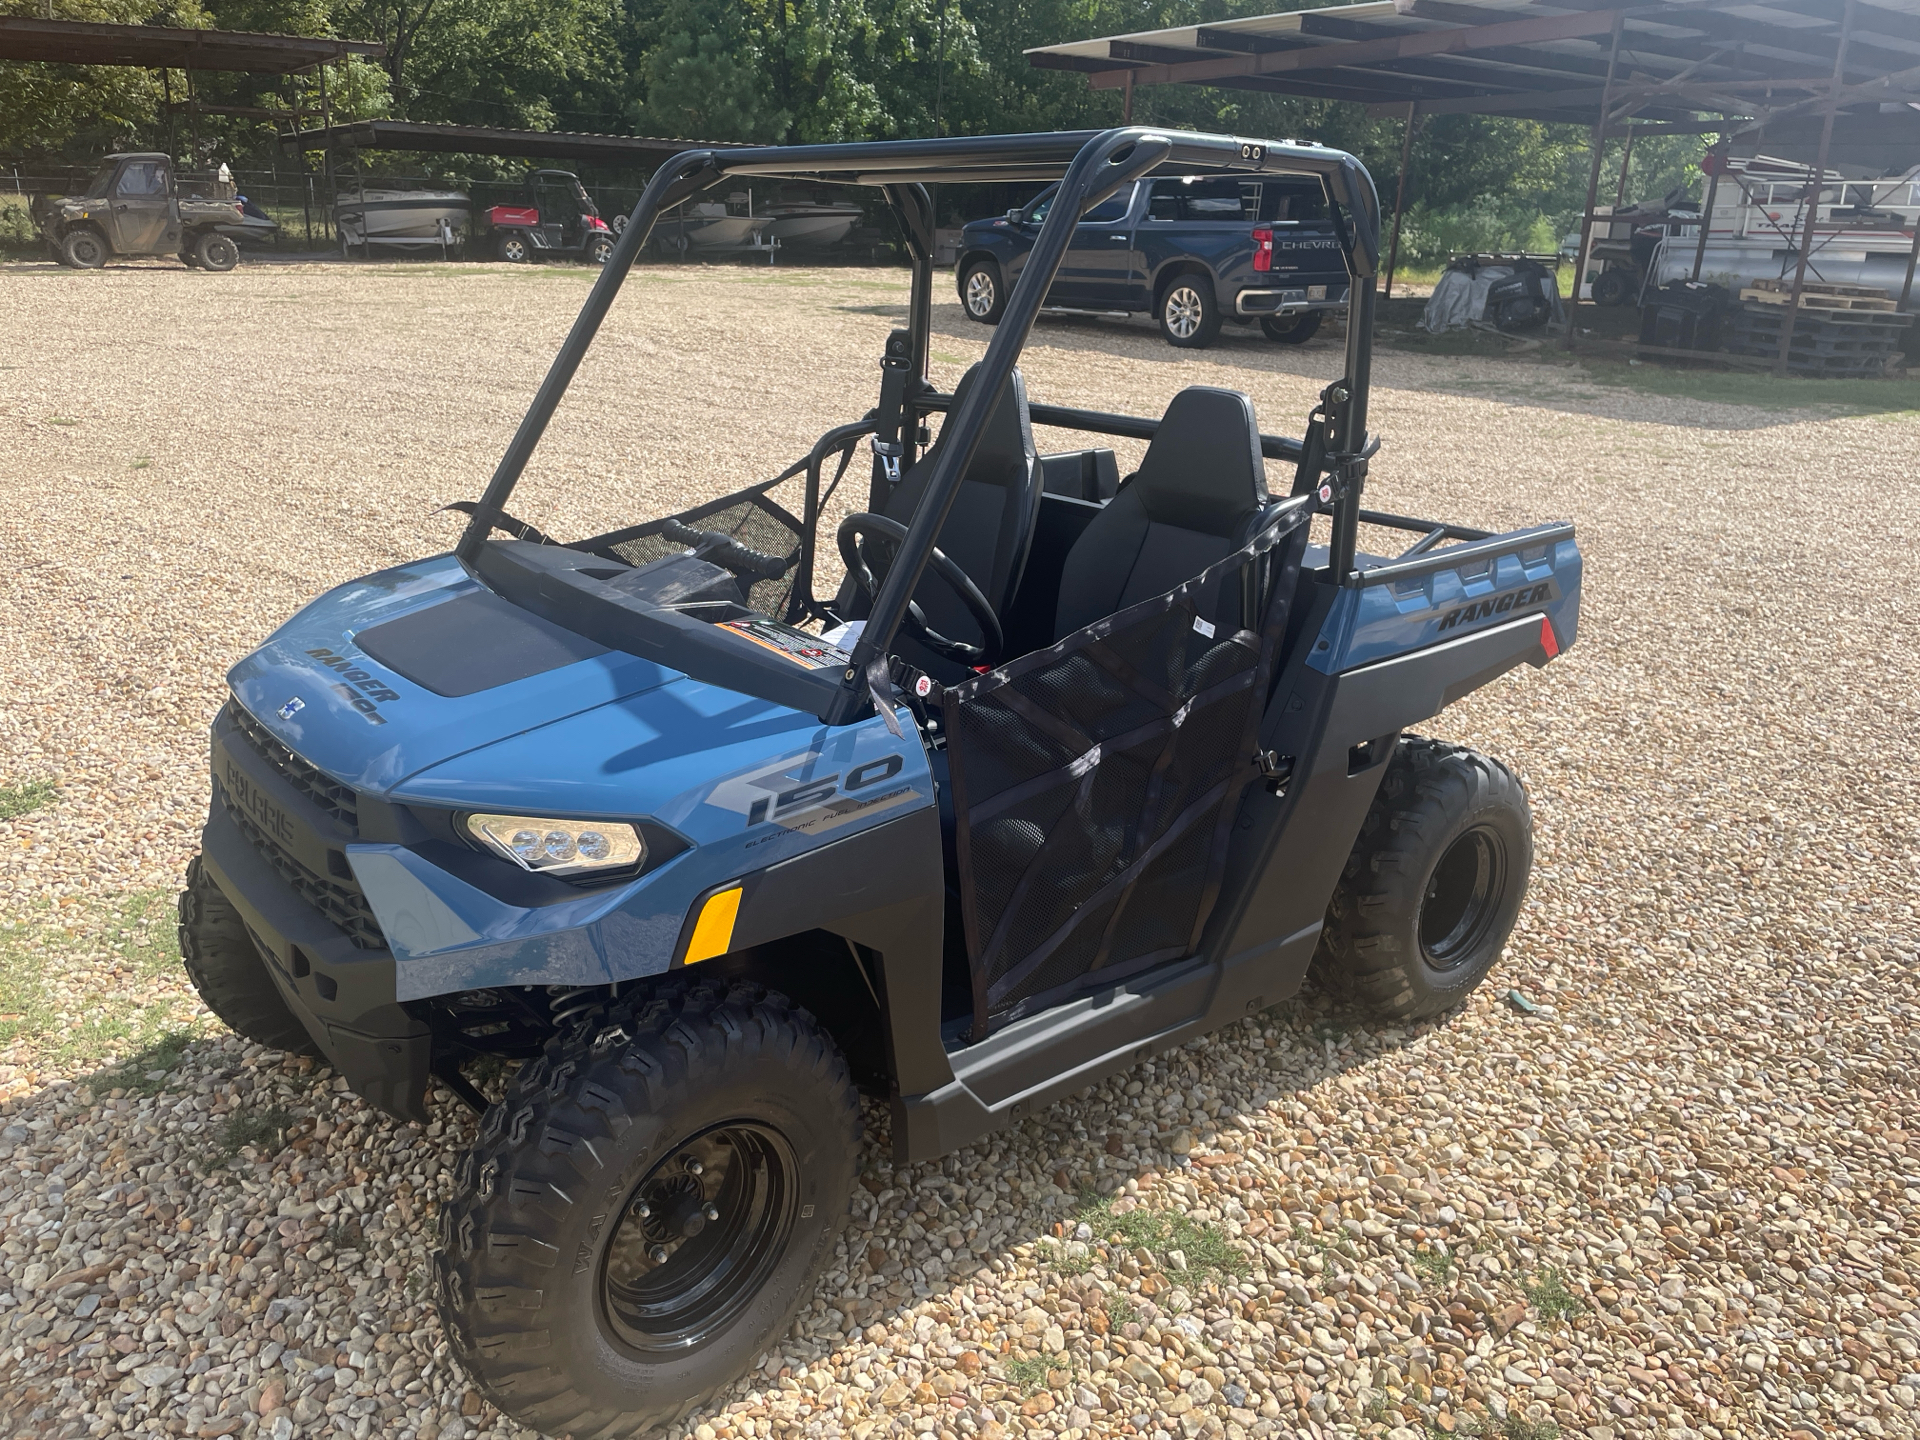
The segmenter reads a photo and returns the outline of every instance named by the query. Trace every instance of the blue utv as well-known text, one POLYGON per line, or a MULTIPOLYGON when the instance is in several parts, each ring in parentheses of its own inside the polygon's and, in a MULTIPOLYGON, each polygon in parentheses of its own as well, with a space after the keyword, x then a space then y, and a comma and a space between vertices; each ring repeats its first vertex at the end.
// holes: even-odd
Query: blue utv
POLYGON ((1574 641, 1582 560, 1566 523, 1500 534, 1362 509, 1379 207, 1368 174, 1347 153, 1138 127, 1105 132, 687 152, 654 175, 453 553, 365 576, 316 599, 238 666, 212 733, 213 800, 179 913, 187 970, 212 1010, 259 1043, 323 1055, 360 1094, 399 1118, 424 1119, 435 1082, 482 1114, 443 1217, 438 1299, 455 1353, 500 1409, 546 1432, 618 1437, 688 1413, 780 1339, 832 1256, 861 1160, 861 1093, 887 1103, 899 1160, 936 1158, 1128 1066, 1291 996, 1311 969, 1376 1017, 1428 1017, 1460 1002, 1489 972, 1515 920, 1532 858, 1523 788, 1498 761, 1405 732, 1514 666, 1544 664, 1574 641), (585 539, 557 540, 510 516, 514 484, 662 210, 751 179, 870 185, 884 193, 913 258, 910 322, 886 342, 876 404, 769 480, 691 509, 585 539), (1305 176, 1322 187, 1352 285, 1346 360, 1297 440, 1262 434, 1245 394, 1195 386, 1154 420, 1031 401, 1016 363, 1082 214, 1138 179, 1165 174, 1305 176), (935 224, 926 182, 1055 181, 1060 189, 981 362, 947 395, 927 381, 935 224), (1039 453, 1035 426, 1145 440, 1142 464, 1115 487, 1111 450, 1039 453), (866 506, 823 537, 824 507, 864 448, 866 506), (1357 552, 1360 525, 1411 541, 1390 557, 1357 552), (497 1101, 474 1082, 503 1059, 519 1063, 497 1101), (826 599, 815 593, 827 545, 847 577, 826 599))

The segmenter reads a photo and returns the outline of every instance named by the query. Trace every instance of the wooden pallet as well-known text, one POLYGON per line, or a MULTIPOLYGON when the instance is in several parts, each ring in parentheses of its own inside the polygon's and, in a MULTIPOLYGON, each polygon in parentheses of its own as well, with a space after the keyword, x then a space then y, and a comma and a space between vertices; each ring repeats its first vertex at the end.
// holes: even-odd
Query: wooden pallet
MULTIPOLYGON (((1878 312, 1893 312, 1897 310, 1897 303, 1889 298, 1876 298, 1864 295, 1838 295, 1814 292, 1811 286, 1801 296, 1800 305, 1803 310, 1854 310, 1878 312)), ((1751 301, 1786 307, 1791 301, 1791 293, 1750 287, 1741 290, 1739 298, 1743 301, 1751 301)))
MULTIPOLYGON (((1803 294, 1812 293, 1828 295, 1884 299, 1890 298, 1891 292, 1884 288, 1834 284, 1825 282, 1805 281, 1802 286, 1803 294)), ((1792 287, 1790 281, 1763 278, 1754 280, 1752 288, 1790 294, 1792 287)))

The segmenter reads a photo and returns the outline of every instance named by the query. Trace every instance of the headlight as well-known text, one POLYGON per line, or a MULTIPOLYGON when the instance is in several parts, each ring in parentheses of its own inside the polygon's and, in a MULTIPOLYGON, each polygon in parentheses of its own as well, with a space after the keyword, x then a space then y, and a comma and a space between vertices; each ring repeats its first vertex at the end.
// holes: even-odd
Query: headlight
POLYGON ((647 847, 635 828, 628 824, 495 814, 472 814, 465 821, 470 834, 488 848, 529 871, 564 877, 634 868, 644 859, 647 847))

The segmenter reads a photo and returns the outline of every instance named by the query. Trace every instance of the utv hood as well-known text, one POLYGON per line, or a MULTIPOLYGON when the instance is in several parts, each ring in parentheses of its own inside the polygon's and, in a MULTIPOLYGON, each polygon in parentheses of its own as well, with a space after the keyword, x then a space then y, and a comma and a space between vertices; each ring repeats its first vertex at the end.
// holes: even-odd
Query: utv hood
POLYGON ((451 556, 441 556, 356 579, 312 601, 228 674, 229 685, 241 704, 291 750, 354 789, 384 796, 408 777, 456 756, 672 681, 679 674, 655 663, 605 648, 517 608, 476 583, 451 556))

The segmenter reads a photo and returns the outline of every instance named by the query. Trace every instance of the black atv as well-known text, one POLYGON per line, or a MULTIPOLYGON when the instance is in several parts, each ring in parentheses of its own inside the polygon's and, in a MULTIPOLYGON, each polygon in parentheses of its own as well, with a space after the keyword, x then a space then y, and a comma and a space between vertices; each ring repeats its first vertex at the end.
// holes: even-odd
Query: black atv
POLYGON ((453 1349, 494 1404, 550 1434, 620 1436, 681 1415, 736 1377, 785 1332, 833 1253, 861 1161, 860 1090, 889 1103, 897 1158, 922 1162, 1294 993, 1311 969, 1380 1018, 1429 1017, 1461 1002, 1490 971, 1516 919, 1533 854, 1525 793, 1498 761, 1406 732, 1512 667, 1545 664, 1574 641, 1582 560, 1566 523, 1501 534, 1363 509, 1379 210, 1369 176, 1350 155, 1319 147, 1133 128, 1102 132, 688 152, 655 173, 455 551, 346 584, 314 602, 236 668, 213 734, 214 801, 181 910, 183 955, 209 1005, 256 1040, 323 1053, 358 1091, 400 1117, 422 1119, 435 1081, 484 1113, 444 1214, 438 1297, 453 1349), (544 535, 506 510, 522 471, 661 211, 720 186, 766 178, 879 187, 914 262, 909 323, 886 342, 877 403, 767 481, 675 514, 568 541, 544 535), (1194 386, 1157 417, 1135 418, 1032 400, 1016 363, 1082 214, 1133 180, 1158 174, 1301 176, 1323 188, 1352 284, 1346 359, 1297 439, 1262 434, 1247 395, 1194 386), (928 382, 935 231, 926 182, 1055 181, 1060 190, 982 360, 948 395, 928 382), (1110 449, 1039 453, 1036 426, 1147 440, 1141 467, 1119 483, 1110 449), (872 451, 865 507, 825 535, 821 517, 863 445, 872 451), (501 1099, 479 1091, 474 1063, 520 1062, 501 1099), (1409 537, 1397 555, 1361 554, 1361 525, 1409 537), (814 590, 825 546, 844 561, 847 580, 824 598, 814 590))

